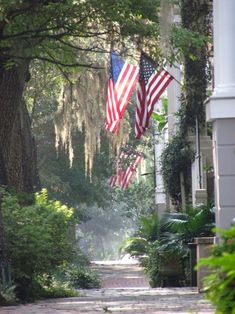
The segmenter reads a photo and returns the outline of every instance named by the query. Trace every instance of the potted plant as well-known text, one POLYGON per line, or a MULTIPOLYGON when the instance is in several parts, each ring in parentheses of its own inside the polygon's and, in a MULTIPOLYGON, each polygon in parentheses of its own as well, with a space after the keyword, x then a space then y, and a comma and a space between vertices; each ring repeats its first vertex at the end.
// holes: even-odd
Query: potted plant
POLYGON ((165 228, 169 231, 171 235, 172 241, 176 243, 180 243, 184 249, 181 253, 186 257, 183 259, 185 270, 186 284, 193 286, 197 285, 196 272, 195 267, 197 262, 196 259, 196 245, 194 242, 194 238, 207 237, 213 237, 214 233, 212 230, 215 224, 215 217, 213 208, 209 205, 204 205, 194 208, 189 208, 184 212, 172 212, 165 215, 163 224, 165 228))

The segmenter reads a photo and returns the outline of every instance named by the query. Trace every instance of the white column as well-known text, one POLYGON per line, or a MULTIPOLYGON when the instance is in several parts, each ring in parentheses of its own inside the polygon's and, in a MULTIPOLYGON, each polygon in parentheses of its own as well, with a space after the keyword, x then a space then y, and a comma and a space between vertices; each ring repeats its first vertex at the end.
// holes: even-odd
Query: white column
POLYGON ((214 59, 215 81, 215 87, 212 96, 207 105, 207 120, 213 122, 213 159, 215 179, 216 223, 217 227, 226 228, 230 226, 232 218, 235 217, 235 53, 235 0, 214 0, 213 6, 214 14, 214 59))
MULTIPOLYGON (((166 134, 165 131, 159 132, 158 133, 156 129, 155 132, 154 136, 155 164, 155 185, 156 183, 155 190, 155 202, 158 214, 160 218, 166 210, 166 194, 165 192, 163 180, 161 172, 161 162, 160 164, 161 155, 165 147, 165 138, 166 134)), ((163 110, 162 100, 160 99, 156 105, 155 109, 159 111, 160 112, 164 111, 163 110)))
POLYGON ((175 114, 179 109, 180 107, 180 101, 181 87, 179 83, 180 81, 181 83, 181 73, 180 66, 181 65, 177 64, 176 65, 168 69, 169 73, 178 81, 173 80, 169 85, 167 89, 168 103, 168 127, 169 137, 172 137, 176 132, 176 128, 177 118, 175 114))

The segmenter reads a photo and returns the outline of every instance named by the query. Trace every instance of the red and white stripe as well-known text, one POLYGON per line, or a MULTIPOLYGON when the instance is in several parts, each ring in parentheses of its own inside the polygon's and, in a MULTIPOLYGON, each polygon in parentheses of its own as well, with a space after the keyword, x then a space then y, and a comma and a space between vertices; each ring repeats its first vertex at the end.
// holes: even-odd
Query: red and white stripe
POLYGON ((162 94, 166 88, 173 79, 173 78, 166 70, 162 69, 156 73, 151 76, 146 86, 147 102, 148 113, 146 122, 142 121, 148 125, 150 117, 153 111, 154 107, 154 106, 157 102, 159 98, 162 94))
POLYGON ((145 131, 146 127, 142 126, 145 124, 143 122, 147 116, 147 112, 146 95, 145 97, 146 92, 145 85, 143 81, 141 82, 139 82, 137 92, 137 100, 135 118, 135 136, 138 140, 139 139, 144 131, 145 131))
POLYGON ((126 190, 129 185, 130 182, 139 164, 143 158, 143 155, 141 154, 137 154, 135 157, 134 161, 131 164, 127 169, 125 173, 122 178, 121 186, 124 191, 126 190))
POLYGON ((149 79, 147 84, 145 86, 144 81, 139 82, 137 94, 136 116, 135 127, 135 135, 138 140, 144 131, 148 128, 150 118, 154 108, 154 106, 166 88, 173 79, 173 78, 166 70, 162 69, 157 72, 154 72, 149 79))
POLYGON ((116 175, 112 175, 109 179, 108 184, 112 187, 114 187, 116 184, 117 180, 117 176, 116 175))
POLYGON ((118 185, 120 185, 121 187, 122 181, 126 171, 123 169, 118 169, 117 174, 117 179, 118 185))
POLYGON ((113 78, 110 78, 108 84, 108 90, 106 104, 106 117, 105 128, 111 132, 115 133, 118 127, 119 123, 123 116, 127 106, 130 98, 134 90, 136 83, 138 79, 139 71, 139 67, 125 63, 117 80, 116 84, 114 84, 113 78))

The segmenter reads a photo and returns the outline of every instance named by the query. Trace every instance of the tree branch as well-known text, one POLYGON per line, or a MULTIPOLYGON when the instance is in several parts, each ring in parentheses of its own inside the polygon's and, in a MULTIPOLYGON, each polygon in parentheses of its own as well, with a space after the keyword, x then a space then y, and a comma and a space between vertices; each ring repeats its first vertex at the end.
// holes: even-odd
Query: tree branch
POLYGON ((35 59, 35 60, 39 60, 47 62, 64 67, 72 68, 73 67, 80 67, 96 69, 104 69, 104 67, 100 67, 90 64, 80 63, 76 62, 72 63, 65 63, 55 59, 51 59, 43 56, 32 56, 28 57, 26 56, 8 55, 8 57, 13 59, 14 60, 18 60, 16 59, 31 61, 35 59))
POLYGON ((65 41, 60 38, 57 38, 58 41, 64 45, 74 49, 76 50, 83 51, 91 52, 102 53, 109 53, 110 51, 99 47, 98 45, 90 47, 91 48, 84 48, 80 46, 78 46, 76 45, 65 41))

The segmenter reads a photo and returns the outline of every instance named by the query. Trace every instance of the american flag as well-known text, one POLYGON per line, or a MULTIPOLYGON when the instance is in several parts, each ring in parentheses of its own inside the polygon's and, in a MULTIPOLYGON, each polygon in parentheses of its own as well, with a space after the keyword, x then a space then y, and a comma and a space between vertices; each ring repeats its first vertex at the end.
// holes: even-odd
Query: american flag
POLYGON ((109 179, 108 184, 109 182, 110 187, 112 187, 116 186, 117 178, 117 176, 116 175, 112 175, 109 179))
POLYGON ((117 167, 117 181, 120 186, 122 185, 122 181, 126 171, 124 166, 123 165, 123 160, 127 160, 128 156, 129 158, 129 153, 125 152, 127 151, 122 150, 120 153, 118 160, 117 167))
POLYGON ((108 84, 108 88, 106 104, 106 115, 105 128, 114 134, 117 131, 120 121, 122 118, 131 96, 134 90, 136 83, 138 79, 139 72, 139 68, 137 66, 131 65, 125 62, 119 55, 112 51, 110 62, 110 70, 108 84))
POLYGON ((122 151, 121 152, 118 158, 117 163, 117 170, 116 174, 111 176, 108 181, 110 187, 114 187, 119 185, 120 187, 122 180, 122 178, 125 173, 125 171, 121 165, 121 161, 129 156, 128 155, 126 152, 122 151))
POLYGON ((133 153, 130 157, 130 154, 124 151, 122 151, 118 159, 117 170, 117 174, 110 177, 109 181, 109 185, 112 187, 118 186, 118 185, 125 191, 129 185, 130 182, 139 164, 144 157, 143 153, 139 152, 133 153), (121 165, 121 160, 129 159, 131 157, 131 164, 125 169, 126 168, 121 165))
POLYGON ((137 103, 136 107, 135 128, 135 136, 138 140, 144 131, 148 128, 150 118, 154 108, 154 106, 157 102, 159 98, 169 84, 174 78, 164 69, 157 70, 155 65, 152 59, 142 52, 140 60, 140 67, 139 82, 137 90, 137 103))
POLYGON ((117 175, 117 180, 119 186, 120 184, 120 187, 122 183, 123 177, 124 176, 126 171, 122 168, 120 168, 119 170, 118 168, 117 175))
POLYGON ((139 164, 143 158, 144 157, 142 153, 137 153, 134 155, 134 159, 123 175, 122 178, 121 184, 121 188, 125 191, 127 188, 139 164))

